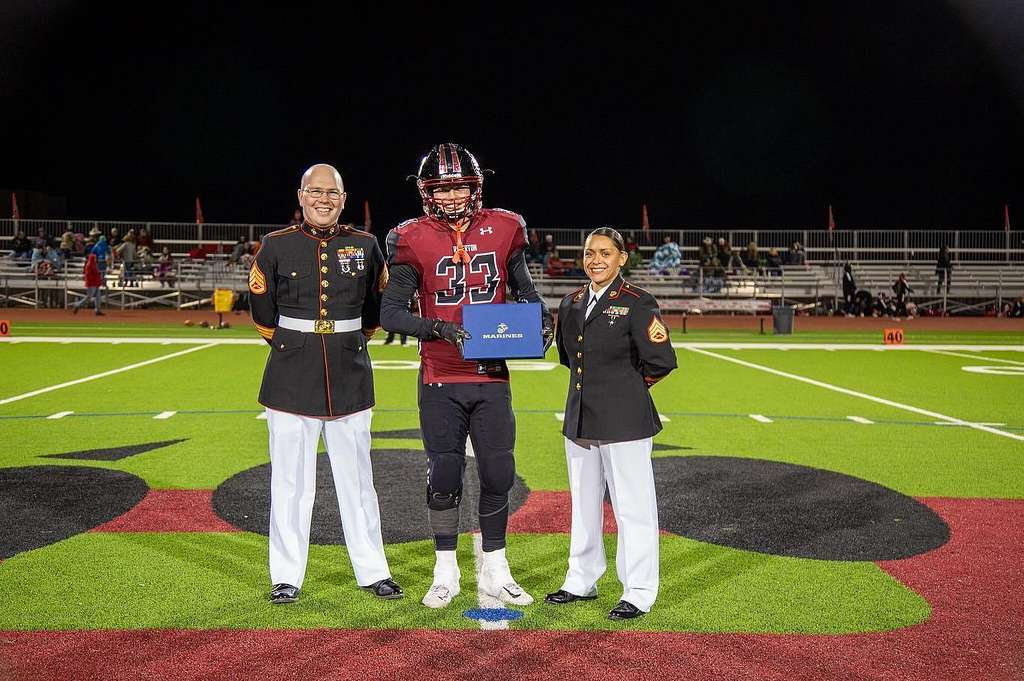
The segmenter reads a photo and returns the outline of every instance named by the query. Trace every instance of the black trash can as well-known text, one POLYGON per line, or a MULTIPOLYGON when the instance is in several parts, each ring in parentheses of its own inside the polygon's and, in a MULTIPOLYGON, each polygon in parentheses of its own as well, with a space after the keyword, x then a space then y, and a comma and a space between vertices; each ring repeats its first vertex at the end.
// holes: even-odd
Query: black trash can
POLYGON ((773 335, 789 335, 793 333, 794 307, 789 305, 778 305, 773 308, 773 335))

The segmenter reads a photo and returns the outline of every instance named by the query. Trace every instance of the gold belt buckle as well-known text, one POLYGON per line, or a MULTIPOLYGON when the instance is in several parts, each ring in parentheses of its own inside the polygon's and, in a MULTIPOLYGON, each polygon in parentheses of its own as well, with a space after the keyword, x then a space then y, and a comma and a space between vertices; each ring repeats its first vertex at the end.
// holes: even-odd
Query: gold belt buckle
POLYGON ((335 324, 334 320, 321 320, 319 319, 314 321, 314 333, 321 334, 330 334, 335 332, 335 324))

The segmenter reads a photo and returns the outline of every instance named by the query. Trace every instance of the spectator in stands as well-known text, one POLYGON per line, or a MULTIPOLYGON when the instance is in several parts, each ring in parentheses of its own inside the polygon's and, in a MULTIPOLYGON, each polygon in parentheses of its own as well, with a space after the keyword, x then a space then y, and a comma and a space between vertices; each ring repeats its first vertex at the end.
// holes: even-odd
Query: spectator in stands
POLYGON ((895 317, 896 311, 895 302, 883 291, 878 294, 874 299, 872 307, 872 312, 874 317, 885 317, 883 316, 895 317))
POLYGON ((794 240, 783 261, 786 266, 804 266, 806 262, 805 254, 800 243, 794 240))
POLYGON ((9 257, 13 260, 30 260, 32 256, 33 248, 32 242, 28 238, 23 230, 17 230, 10 243, 11 249, 11 253, 9 257))
POLYGON ((153 257, 149 246, 139 246, 137 245, 138 267, 139 271, 148 272, 153 268, 153 257))
POLYGON ((634 238, 630 237, 626 244, 627 258, 626 262, 622 267, 623 275, 629 277, 633 271, 643 266, 643 259, 638 246, 634 238))
POLYGON ((780 276, 784 273, 782 268, 783 264, 779 253, 776 248, 771 248, 766 259, 765 268, 769 276, 780 276))
POLYGON ((651 268, 654 273, 661 275, 667 275, 674 269, 678 268, 681 262, 681 253, 679 248, 670 235, 666 235, 662 243, 655 252, 651 262, 651 268))
POLYGON ((907 299, 907 295, 914 292, 907 282, 905 273, 900 273, 896 281, 892 286, 892 290, 895 295, 895 310, 896 316, 907 316, 907 309, 906 305, 907 299))
POLYGON ((173 258, 168 247, 164 246, 158 259, 154 274, 160 283, 161 287, 173 285, 175 277, 173 266, 173 258))
POLYGON ((860 317, 871 314, 874 305, 874 301, 869 291, 865 290, 858 290, 854 297, 855 309, 855 313, 860 317))
POLYGON ((91 253, 95 254, 97 258, 97 264, 101 274, 101 278, 105 281, 108 264, 112 259, 112 250, 104 235, 100 234, 96 243, 91 250, 91 253))
POLYGON ((762 263, 759 256, 757 245, 755 241, 750 241, 741 258, 743 266, 750 272, 756 272, 763 275, 762 263))
POLYGON ((50 276, 61 269, 61 262, 58 252, 47 244, 43 244, 34 248, 30 265, 30 270, 40 277, 50 276))
POLYGON ((717 257, 721 268, 724 270, 723 274, 730 272, 743 267, 742 259, 732 250, 731 245, 725 238, 720 237, 718 241, 717 251, 717 257))
POLYGON ((553 239, 553 235, 549 234, 544 236, 543 254, 544 252, 542 264, 546 270, 550 269, 552 260, 558 260, 557 248, 553 239))
POLYGON ((248 272, 250 270, 255 259, 255 253, 258 242, 247 242, 243 253, 240 258, 240 262, 244 270, 248 272))
POLYGON ((544 250, 536 230, 529 230, 528 243, 526 250, 526 258, 528 263, 543 263, 544 257, 544 250))
POLYGON ((303 222, 303 217, 301 209, 295 209, 295 210, 291 219, 288 226, 292 226, 301 225, 303 222))
POLYGON ((85 241, 85 235, 79 232, 75 232, 73 236, 73 244, 72 251, 75 256, 83 256, 86 250, 85 241))
POLYGON ((228 262, 230 267, 239 263, 248 246, 248 241, 246 236, 240 236, 234 245, 231 254, 229 255, 228 262))
POLYGON ((951 282, 952 259, 947 245, 943 245, 940 250, 937 259, 935 272, 938 278, 936 290, 936 294, 940 293, 944 284, 948 295, 951 282))
POLYGON ((702 242, 699 254, 699 261, 702 268, 709 268, 714 265, 714 261, 717 256, 717 251, 711 238, 712 237, 705 237, 702 242))
POLYGON ((73 253, 74 243, 74 233, 69 230, 71 229, 66 229, 61 236, 59 244, 59 251, 62 258, 65 261, 71 257, 73 253))
POLYGON ((1024 296, 1020 296, 1014 303, 1009 314, 1009 316, 1016 318, 1024 318, 1024 296))
POLYGON ((129 229, 123 240, 115 249, 115 251, 122 261, 121 279, 125 287, 131 287, 138 286, 138 282, 135 277, 135 269, 137 257, 137 249, 135 241, 135 234, 133 229, 129 229))
POLYGON ((143 248, 148 248, 151 253, 153 246, 152 238, 148 231, 145 227, 140 227, 139 231, 136 238, 136 245, 140 250, 143 248))
POLYGON ((104 314, 101 310, 101 290, 103 279, 100 271, 95 253, 90 253, 87 258, 84 268, 84 281, 86 288, 86 295, 71 307, 73 314, 77 314, 82 305, 87 304, 90 300, 94 300, 95 314, 101 316, 104 314))
POLYGON ((848 261, 844 266, 842 281, 842 289, 844 301, 844 309, 846 316, 851 317, 855 316, 858 311, 855 299, 857 290, 851 264, 848 261))
POLYGON ((116 249, 122 243, 123 239, 117 227, 112 227, 110 231, 110 236, 108 241, 112 249, 116 249))
POLYGON ((47 234, 44 227, 40 226, 37 230, 37 234, 34 240, 33 247, 38 248, 42 245, 50 246, 54 245, 51 239, 47 234))

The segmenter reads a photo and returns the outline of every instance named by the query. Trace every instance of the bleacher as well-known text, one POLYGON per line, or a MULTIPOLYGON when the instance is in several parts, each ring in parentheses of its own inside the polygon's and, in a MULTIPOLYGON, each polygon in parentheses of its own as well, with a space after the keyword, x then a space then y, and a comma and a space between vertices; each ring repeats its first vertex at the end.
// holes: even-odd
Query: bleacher
MULTIPOLYGON (((947 311, 953 314, 987 314, 1024 294, 1024 240, 1021 232, 934 230, 752 230, 625 230, 624 237, 637 239, 645 264, 666 235, 679 244, 684 261, 668 275, 656 274, 647 265, 633 268, 628 280, 653 293, 666 313, 758 314, 768 312, 774 303, 792 304, 815 313, 827 313, 841 302, 841 263, 851 262, 858 289, 887 294, 901 271, 914 291, 911 298, 922 311, 947 311), (734 269, 720 282, 705 276, 697 261, 702 240, 724 238, 737 250, 754 241, 763 253, 774 247, 782 253, 794 240, 803 244, 808 264, 784 267, 773 275, 762 270, 734 269), (941 245, 948 245, 954 260, 950 290, 938 290, 934 261, 941 245)), ((31 235, 40 226, 53 236, 65 230, 77 231, 146 228, 156 244, 169 246, 174 257, 173 275, 163 287, 150 268, 136 267, 137 286, 125 286, 119 263, 113 263, 106 274, 105 305, 125 309, 150 306, 193 307, 207 304, 215 288, 225 288, 240 292, 247 290, 247 273, 242 265, 228 263, 227 255, 240 235, 255 241, 280 225, 199 225, 180 223, 119 223, 99 221, 66 221, 0 220, 0 249, 4 248, 17 228, 31 235), (193 258, 199 249, 206 258, 193 258)), ((0 251, 0 306, 67 307, 84 295, 83 258, 73 258, 63 270, 50 277, 36 277, 26 261, 11 261, 6 250, 0 251)), ((585 277, 547 277, 539 263, 529 266, 539 289, 551 306, 586 282, 585 277)), ((559 257, 570 261, 579 256, 587 229, 538 229, 539 234, 552 237, 559 257)))

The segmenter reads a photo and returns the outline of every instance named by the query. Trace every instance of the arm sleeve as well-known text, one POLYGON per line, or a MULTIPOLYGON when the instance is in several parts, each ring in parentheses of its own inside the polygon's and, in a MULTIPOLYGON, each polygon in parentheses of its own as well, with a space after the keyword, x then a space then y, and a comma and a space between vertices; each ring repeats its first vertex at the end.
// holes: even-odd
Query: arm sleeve
POLYGON ((559 318, 555 328, 556 340, 555 339, 560 362, 564 366, 569 367, 569 359, 568 352, 564 345, 562 329, 564 317, 568 312, 569 307, 563 303, 559 308, 559 318))
POLYGON ((644 293, 630 312, 631 335, 641 364, 640 369, 646 383, 650 386, 666 376, 677 367, 676 357, 670 341, 668 328, 662 319, 656 300, 650 294, 644 293))
POLYGON ((419 286, 419 277, 417 272, 411 265, 397 264, 391 268, 389 280, 384 290, 381 304, 380 321, 385 330, 416 337, 422 340, 428 340, 435 337, 432 331, 433 321, 412 314, 409 309, 409 302, 419 286))
POLYGON ((374 239, 370 261, 370 270, 366 276, 371 277, 367 282, 367 288, 364 300, 362 314, 362 325, 364 330, 371 331, 378 329, 381 325, 380 321, 383 292, 388 282, 389 272, 384 256, 376 241, 374 239))
POLYGON ((277 324, 278 311, 276 301, 276 263, 265 237, 263 243, 250 270, 248 279, 250 315, 254 325, 259 334, 269 345, 277 324))
POLYGON ((553 321, 552 313, 542 297, 537 290, 529 271, 524 248, 520 249, 512 254, 507 264, 507 268, 510 291, 516 300, 534 303, 540 303, 542 312, 542 327, 551 328, 553 321))

